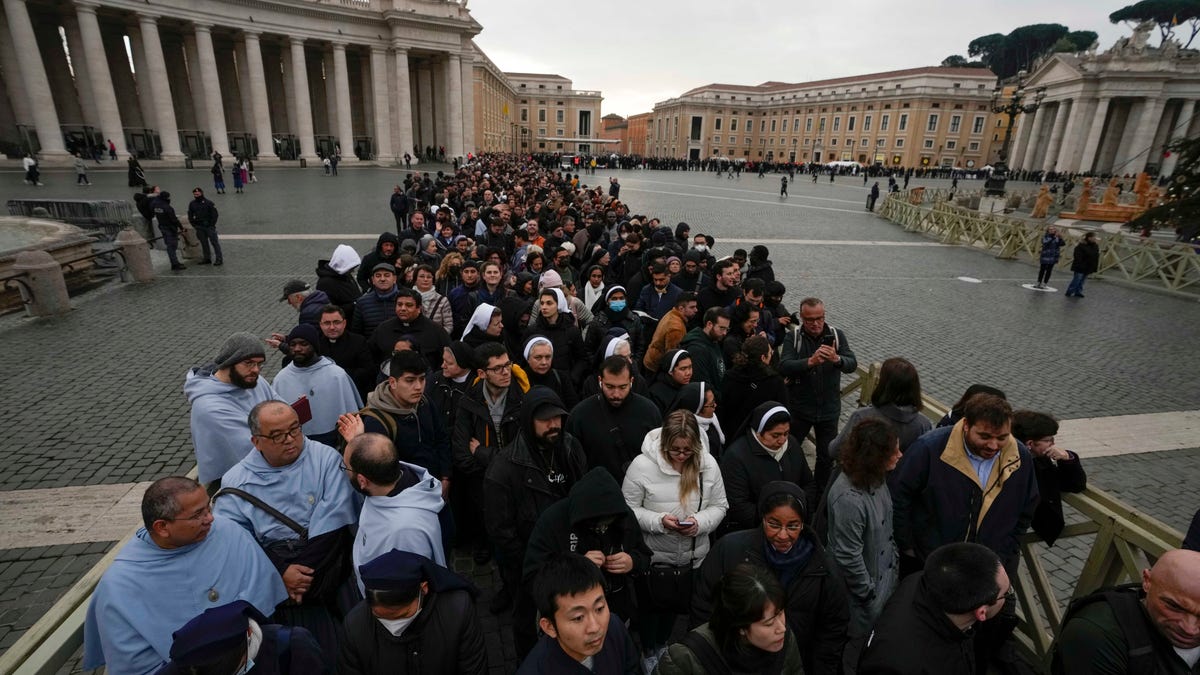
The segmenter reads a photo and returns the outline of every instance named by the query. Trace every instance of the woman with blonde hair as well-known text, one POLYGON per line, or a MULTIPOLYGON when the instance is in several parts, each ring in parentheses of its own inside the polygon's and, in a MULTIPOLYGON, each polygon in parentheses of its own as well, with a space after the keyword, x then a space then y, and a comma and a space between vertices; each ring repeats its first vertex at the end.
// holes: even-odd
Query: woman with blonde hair
POLYGON ((446 254, 442 260, 436 272, 435 283, 438 293, 448 298, 452 290, 461 284, 460 273, 464 260, 461 254, 455 251, 446 254))
POLYGON ((690 613, 692 570, 700 566, 709 549, 709 535, 720 524, 728 507, 720 469, 693 414, 685 410, 678 410, 666 415, 662 427, 649 431, 643 442, 641 452, 631 463, 624 478, 623 491, 626 502, 635 514, 647 545, 653 551, 652 566, 639 597, 642 604, 640 628, 647 672, 652 669, 665 646, 677 615, 690 613))

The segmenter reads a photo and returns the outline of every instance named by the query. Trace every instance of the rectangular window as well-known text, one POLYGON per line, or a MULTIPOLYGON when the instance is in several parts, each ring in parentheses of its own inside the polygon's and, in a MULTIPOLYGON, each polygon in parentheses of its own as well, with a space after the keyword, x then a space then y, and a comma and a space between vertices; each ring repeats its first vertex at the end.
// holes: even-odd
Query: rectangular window
POLYGON ((980 145, 978 141, 971 141, 968 145, 969 151, 976 152, 979 150, 980 145))
POLYGON ((936 132, 938 124, 939 118, 938 114, 932 113, 928 116, 927 127, 927 132, 936 132))
POLYGON ((715 130, 718 131, 722 130, 722 118, 717 117, 719 118, 715 118, 715 130))
POLYGON ((546 136, 547 132, 546 128, 543 127, 538 129, 539 136, 543 136, 542 137, 546 136))
POLYGON ((826 127, 826 118, 822 117, 819 119, 818 130, 818 134, 824 134, 826 127))
POLYGON ((960 132, 961 120, 961 115, 953 115, 951 119, 950 126, 950 133, 956 134, 960 132))
POLYGON ((739 141, 738 140, 736 136, 731 136, 729 140, 730 145, 731 144, 735 144, 739 141))
POLYGON ((547 119, 546 109, 539 109, 538 114, 538 123, 546 123, 547 119))
POLYGON ((764 133, 766 129, 766 120, 761 120, 760 123, 760 133, 764 133))
POLYGON ((904 143, 904 139, 902 138, 897 138, 896 141, 895 145, 898 149, 899 148, 903 147, 904 143))
POLYGON ((888 114, 883 114, 881 118, 880 129, 882 131, 887 131, 889 127, 890 115, 888 114))
POLYGON ((701 116, 692 116, 691 121, 689 138, 693 141, 697 141, 701 140, 702 125, 703 119, 701 116))
POLYGON ((863 131, 871 131, 872 115, 866 115, 864 118, 863 131))
POLYGON ((832 128, 833 132, 839 132, 841 124, 840 126, 841 117, 834 117, 832 121, 832 128))
POLYGON ((981 134, 984 128, 985 120, 984 116, 976 116, 973 123, 972 134, 981 134))
POLYGON ((523 122, 528 122, 528 108, 521 108, 520 120, 523 122))
POLYGON ((881 148, 885 146, 885 140, 881 138, 882 139, 877 139, 877 141, 876 145, 881 148))
POLYGON ((583 110, 578 112, 578 120, 577 135, 580 137, 589 137, 592 135, 591 124, 591 110, 583 110))
POLYGON ((736 117, 731 119, 730 127, 730 131, 736 132, 738 129, 738 120, 736 117))
POLYGON ((932 149, 934 144, 934 143, 933 139, 925 139, 923 143, 923 147, 926 149, 932 149))
POLYGON ((566 134, 564 134, 564 130, 560 128, 556 130, 556 136, 561 137, 562 137, 566 134))
POLYGON ((813 120, 811 117, 807 117, 805 124, 805 133, 812 133, 813 124, 813 120))
POLYGON ((721 143, 721 136, 714 136, 713 138, 713 142, 716 143, 721 143))
POLYGON ((773 133, 775 133, 777 129, 777 120, 773 119, 772 119, 770 125, 772 134, 773 133))
POLYGON ((948 150, 956 149, 957 145, 957 142, 953 140, 947 140, 944 147, 948 150))
POLYGON ((794 120, 793 118, 793 125, 792 132, 796 134, 799 130, 799 122, 800 122, 799 118, 795 118, 794 120))
POLYGON ((869 139, 867 138, 862 138, 861 141, 861 146, 866 148, 869 144, 869 139))
POLYGON ((855 130, 855 126, 856 118, 852 116, 848 118, 847 127, 847 131, 851 132, 855 130))
POLYGON ((556 123, 561 124, 565 122, 565 110, 556 110, 556 123))
POLYGON ((899 118, 898 125, 898 130, 902 132, 907 130, 908 117, 908 113, 902 113, 899 118))

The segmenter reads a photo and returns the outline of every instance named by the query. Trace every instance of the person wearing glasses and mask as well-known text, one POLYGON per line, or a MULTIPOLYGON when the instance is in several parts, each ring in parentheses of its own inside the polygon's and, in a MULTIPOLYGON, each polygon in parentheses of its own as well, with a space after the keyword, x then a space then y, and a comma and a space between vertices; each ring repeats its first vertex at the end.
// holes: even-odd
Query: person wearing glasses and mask
POLYGON ((858 668, 859 675, 901 675, 935 673, 971 675, 976 672, 973 644, 978 627, 999 615, 1004 607, 1013 604, 1014 596, 1012 584, 998 556, 984 545, 967 542, 959 542, 946 545, 932 552, 926 561, 923 570, 904 578, 875 623, 858 668))
POLYGON ((845 584, 832 558, 824 549, 815 533, 807 527, 808 513, 805 491, 789 481, 772 481, 763 486, 758 504, 760 519, 754 528, 725 535, 716 543, 699 570, 692 602, 691 625, 696 626, 709 620, 714 605, 714 590, 722 577, 743 563, 758 565, 773 573, 784 590, 787 625, 797 642, 806 674, 837 675, 841 672, 842 656, 847 637, 849 605, 845 584))
POLYGON ((172 633, 205 610, 244 599, 264 616, 273 614, 277 605, 289 597, 277 570, 247 532, 225 518, 213 515, 205 488, 193 478, 172 475, 155 481, 144 493, 141 504, 143 527, 123 546, 101 578, 89 604, 84 627, 83 667, 89 671, 106 665, 109 673, 154 673, 172 657, 172 633))
POLYGON ((288 601, 275 617, 287 625, 306 625, 329 654, 337 649, 336 626, 330 609, 335 605, 337 591, 351 572, 345 563, 359 515, 349 483, 342 474, 342 457, 330 446, 305 438, 296 410, 281 401, 267 401, 254 407, 248 417, 251 442, 255 448, 222 477, 222 489, 213 496, 213 512, 234 522, 250 533, 274 564, 288 591, 288 601))

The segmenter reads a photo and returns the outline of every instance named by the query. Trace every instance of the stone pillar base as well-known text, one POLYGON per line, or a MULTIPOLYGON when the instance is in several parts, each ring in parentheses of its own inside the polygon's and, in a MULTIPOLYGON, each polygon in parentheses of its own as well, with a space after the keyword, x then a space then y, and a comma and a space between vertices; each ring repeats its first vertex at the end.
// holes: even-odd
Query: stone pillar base
POLYGON ((125 262, 125 270, 134 282, 143 283, 153 281, 156 277, 149 250, 149 246, 144 238, 130 228, 125 228, 118 233, 116 240, 125 262))
POLYGON ((46 251, 36 250, 17 253, 11 268, 14 272, 21 273, 29 288, 21 287, 21 294, 27 302, 27 310, 30 316, 39 317, 67 314, 71 310, 67 288, 61 265, 46 251))

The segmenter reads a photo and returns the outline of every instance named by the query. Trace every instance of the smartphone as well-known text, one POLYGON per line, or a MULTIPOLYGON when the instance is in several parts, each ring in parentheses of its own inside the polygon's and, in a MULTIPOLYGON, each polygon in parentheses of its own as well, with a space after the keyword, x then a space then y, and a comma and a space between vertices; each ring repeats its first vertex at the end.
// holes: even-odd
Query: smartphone
POLYGON ((678 521, 678 525, 683 528, 687 528, 692 526, 696 524, 694 520, 685 520, 681 521, 678 521))
POLYGON ((822 339, 822 345, 835 346, 836 336, 832 334, 826 334, 822 339))

